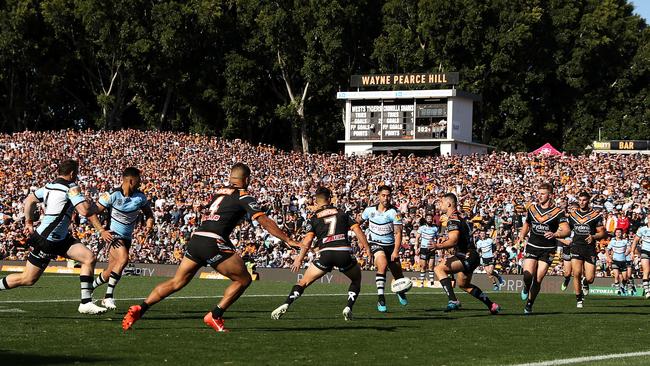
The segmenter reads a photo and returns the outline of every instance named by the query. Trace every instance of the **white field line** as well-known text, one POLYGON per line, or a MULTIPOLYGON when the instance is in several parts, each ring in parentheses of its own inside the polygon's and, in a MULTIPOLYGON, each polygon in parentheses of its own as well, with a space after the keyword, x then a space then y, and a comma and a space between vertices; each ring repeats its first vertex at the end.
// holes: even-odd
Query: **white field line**
MULTIPOLYGON (((79 302, 79 297, 74 299, 49 299, 27 300, 0 300, 0 304, 36 303, 49 303, 72 302, 79 302)), ((166 300, 201 299, 214 299, 222 297, 216 294, 215 296, 171 296, 165 299, 166 300)), ((240 297, 255 298, 282 297, 286 297, 286 294, 253 294, 247 295, 245 294, 240 297)), ((347 292, 338 294, 304 294, 300 297, 320 297, 343 296, 348 296, 347 292)), ((444 292, 417 292, 413 293, 410 293, 409 296, 418 295, 444 295, 444 292)), ((134 297, 130 298, 116 298, 117 301, 126 301, 143 300, 145 297, 134 297)), ((374 293, 361 293, 360 296, 378 296, 374 293)))
POLYGON ((612 359, 626 358, 633 357, 650 356, 650 351, 644 351, 640 352, 624 353, 614 354, 610 354, 595 356, 581 357, 575 358, 561 359, 539 362, 521 364, 513 365, 511 366, 546 366, 565 365, 578 363, 582 363, 605 360, 612 359))

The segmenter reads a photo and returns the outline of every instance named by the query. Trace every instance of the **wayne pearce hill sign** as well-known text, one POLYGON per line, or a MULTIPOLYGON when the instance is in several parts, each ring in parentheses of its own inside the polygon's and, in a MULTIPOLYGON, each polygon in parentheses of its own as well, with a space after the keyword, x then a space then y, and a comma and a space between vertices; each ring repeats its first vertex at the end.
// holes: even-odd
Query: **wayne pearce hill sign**
POLYGON ((388 86, 395 85, 427 85, 434 84, 457 85, 459 81, 459 72, 451 72, 449 73, 428 73, 406 74, 393 74, 371 75, 351 75, 350 87, 388 86))

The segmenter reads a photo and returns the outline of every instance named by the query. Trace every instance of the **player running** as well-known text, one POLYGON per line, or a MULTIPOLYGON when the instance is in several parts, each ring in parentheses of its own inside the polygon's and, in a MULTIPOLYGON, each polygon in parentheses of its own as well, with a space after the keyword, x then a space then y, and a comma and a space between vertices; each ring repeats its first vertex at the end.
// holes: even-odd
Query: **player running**
POLYGON ((632 243, 631 254, 636 252, 639 242, 641 243, 640 251, 642 268, 643 272, 642 282, 645 298, 650 300, 650 211, 646 218, 646 226, 640 226, 632 243))
POLYGON ((352 309, 359 295, 361 286, 361 268, 353 254, 352 246, 348 237, 348 231, 352 230, 358 239, 360 247, 364 249, 368 257, 371 258, 371 252, 364 234, 358 223, 346 213, 330 204, 332 193, 328 188, 320 187, 315 194, 316 210, 306 224, 306 234, 302 241, 300 253, 294 260, 291 270, 295 273, 299 271, 306 255, 315 237, 319 249, 318 256, 309 266, 304 275, 291 290, 285 302, 273 311, 271 315, 272 319, 280 319, 286 312, 291 304, 301 296, 306 288, 329 272, 335 267, 349 278, 351 282, 348 291, 348 302, 343 311, 344 320, 352 320, 352 309))
POLYGON ((25 224, 25 234, 29 237, 27 243, 31 248, 23 273, 11 274, 0 280, 0 290, 5 290, 23 286, 30 286, 35 284, 49 264, 51 259, 61 256, 80 262, 81 266, 80 272, 81 300, 77 312, 85 314, 99 314, 105 312, 106 308, 95 305, 92 301, 92 289, 93 275, 96 259, 93 253, 69 232, 72 214, 76 211, 80 215, 85 216, 106 242, 112 242, 112 234, 103 228, 96 215, 96 209, 84 197, 79 186, 75 182, 78 176, 79 168, 78 162, 73 160, 65 160, 59 164, 57 170, 58 178, 45 186, 28 195, 24 202, 25 224), (40 225, 34 230, 33 223, 31 219, 37 203, 42 203, 44 213, 40 221, 40 225))
POLYGON ((416 233, 415 242, 415 256, 419 257, 420 271, 420 287, 424 287, 425 279, 427 270, 429 271, 428 282, 431 287, 434 285, 434 274, 433 269, 435 265, 436 251, 429 246, 437 239, 438 233, 438 227, 433 224, 433 215, 429 213, 425 215, 424 221, 423 219, 416 233))
POLYGON ((562 270, 564 279, 561 286, 561 291, 566 291, 572 277, 572 269, 570 248, 572 239, 569 235, 569 237, 556 240, 560 251, 563 263, 562 270))
POLYGON ((456 296, 453 290, 451 280, 447 275, 454 274, 458 274, 457 279, 457 285, 462 289, 485 304, 492 314, 498 314, 501 309, 499 305, 491 301, 481 289, 471 283, 473 271, 479 266, 479 256, 475 246, 470 235, 470 229, 468 224, 465 219, 460 216, 457 210, 457 198, 455 194, 451 193, 447 193, 443 197, 440 203, 442 212, 446 212, 448 217, 447 228, 447 239, 439 239, 439 242, 434 244, 434 249, 448 249, 455 248, 455 255, 448 258, 443 263, 439 263, 434 269, 435 273, 441 284, 449 299, 446 310, 449 311, 460 309, 461 305, 456 296))
POLYGON ((480 265, 482 265, 488 277, 493 282, 493 291, 500 291, 500 285, 506 284, 504 280, 494 268, 496 262, 494 254, 495 244, 491 238, 487 237, 485 230, 479 230, 479 238, 476 242, 477 250, 480 256, 480 265))
POLYGON ((237 253, 229 238, 232 231, 244 217, 255 220, 272 235, 292 246, 300 245, 282 231, 261 209, 256 201, 246 190, 250 181, 250 168, 244 164, 238 163, 232 167, 229 178, 230 186, 221 188, 217 190, 208 207, 209 212, 204 217, 201 225, 193 234, 188 244, 187 249, 174 277, 156 286, 141 305, 132 305, 121 323, 124 330, 130 329, 134 323, 142 317, 150 307, 186 286, 202 266, 209 265, 218 272, 231 279, 232 283, 225 289, 223 297, 216 307, 204 316, 204 323, 218 332, 227 332, 222 316, 227 309, 240 297, 252 281, 251 277, 242 259, 237 253))
MULTIPOLYGON (((374 261, 377 268, 376 279, 376 284, 378 297, 377 310, 386 313, 387 309, 384 292, 386 278, 386 270, 389 269, 395 279, 404 278, 399 257, 399 248, 402 241, 402 227, 401 216, 395 207, 391 205, 392 188, 388 186, 384 185, 378 188, 378 192, 379 204, 367 207, 362 213, 361 218, 369 222, 369 234, 368 239, 371 251, 374 256, 374 261)), ((396 293, 400 303, 402 306, 409 305, 405 293, 396 293)))
POLYGON ((584 191, 579 193, 578 198, 579 208, 569 214, 568 222, 573 234, 570 251, 571 251, 572 273, 574 281, 574 289, 576 294, 577 308, 583 308, 584 295, 588 295, 589 289, 589 285, 593 283, 595 278, 596 264, 596 244, 598 240, 605 238, 607 234, 604 227, 602 215, 597 211, 592 209, 589 204, 591 197, 589 193, 584 191))
POLYGON ((115 237, 109 246, 109 257, 108 266, 98 275, 93 284, 93 290, 108 281, 106 293, 101 303, 106 308, 112 310, 116 308, 114 300, 114 291, 121 277, 122 272, 128 262, 133 233, 141 211, 145 215, 146 221, 145 235, 148 236, 154 226, 154 216, 146 196, 138 190, 141 180, 141 172, 136 168, 130 167, 123 170, 121 186, 111 193, 105 193, 100 196, 98 203, 99 212, 109 209, 110 229, 115 237))
POLYGON ((553 189, 552 185, 548 183, 543 183, 538 188, 537 196, 538 202, 529 206, 526 220, 521 229, 515 244, 519 248, 530 231, 530 236, 524 248, 525 251, 523 265, 524 274, 523 278, 524 284, 521 294, 522 301, 527 301, 523 313, 531 315, 534 302, 541 288, 541 284, 555 255, 556 249, 556 239, 567 237, 571 231, 563 211, 552 203, 553 189))
POLYGON ((607 247, 607 259, 611 268, 615 286, 617 290, 617 295, 626 295, 627 273, 627 263, 626 258, 630 252, 631 246, 628 240, 623 238, 623 230, 619 228, 615 230, 615 238, 611 239, 607 247))

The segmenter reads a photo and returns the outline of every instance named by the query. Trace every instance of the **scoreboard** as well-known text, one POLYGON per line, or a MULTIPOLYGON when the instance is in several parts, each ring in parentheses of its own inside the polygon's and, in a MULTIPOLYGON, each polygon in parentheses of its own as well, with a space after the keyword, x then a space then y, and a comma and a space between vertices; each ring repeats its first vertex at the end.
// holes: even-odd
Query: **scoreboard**
POLYGON ((447 101, 439 101, 435 103, 423 101, 412 100, 408 103, 387 103, 366 101, 352 104, 350 115, 350 140, 397 140, 420 139, 430 139, 434 137, 434 132, 439 134, 446 128, 440 126, 444 125, 447 114, 447 101))

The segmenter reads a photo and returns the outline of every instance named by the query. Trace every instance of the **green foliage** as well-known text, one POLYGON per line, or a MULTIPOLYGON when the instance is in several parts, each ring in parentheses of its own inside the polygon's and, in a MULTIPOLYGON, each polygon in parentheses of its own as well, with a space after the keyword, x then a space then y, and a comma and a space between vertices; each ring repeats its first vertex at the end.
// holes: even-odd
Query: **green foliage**
POLYGON ((336 91, 347 90, 351 74, 460 71, 460 89, 482 95, 482 102, 476 106, 474 139, 507 150, 528 150, 547 140, 569 152, 579 152, 602 131, 604 139, 649 139, 650 32, 645 21, 632 13, 632 5, 627 0, 489 0, 417 0, 310 1, 197 0, 185 1, 9 0, 0 4, 0 131, 91 126, 108 129, 129 127, 202 132, 299 149, 303 139, 313 151, 340 150, 336 140, 342 138, 341 105, 335 98, 336 91))

